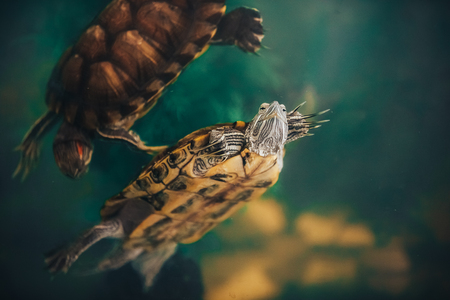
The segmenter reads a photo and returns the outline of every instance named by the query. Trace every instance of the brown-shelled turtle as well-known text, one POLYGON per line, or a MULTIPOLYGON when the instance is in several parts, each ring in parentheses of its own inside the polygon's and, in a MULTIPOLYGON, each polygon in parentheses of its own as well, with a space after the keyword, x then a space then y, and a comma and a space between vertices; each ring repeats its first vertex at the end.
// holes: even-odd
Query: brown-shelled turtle
POLYGON ((130 130, 135 121, 143 116, 153 107, 165 88, 176 80, 183 68, 200 55, 212 44, 236 45, 245 52, 255 53, 259 49, 263 33, 261 16, 257 10, 242 7, 225 14, 225 0, 114 0, 105 8, 84 32, 76 43, 65 51, 53 71, 47 86, 46 101, 48 110, 31 128, 18 148, 22 153, 21 160, 13 176, 21 174, 23 179, 38 162, 41 138, 62 118, 63 122, 55 138, 53 148, 56 162, 63 173, 74 178, 81 177, 87 170, 93 150, 92 139, 97 137, 128 142, 133 147, 151 153, 160 151, 165 147, 148 147, 142 142, 137 134, 130 130))
POLYGON ((47 256, 46 261, 50 272, 66 271, 79 256, 83 252, 93 244, 106 237, 121 239, 122 243, 116 251, 97 266, 97 271, 117 268, 130 261, 135 261, 135 265, 145 277, 146 286, 150 286, 164 262, 173 254, 178 243, 191 243, 196 241, 215 226, 229 217, 248 202, 261 196, 267 189, 275 184, 283 165, 284 145, 308 134, 309 129, 320 126, 305 120, 316 115, 302 115, 295 109, 287 114, 284 106, 275 101, 271 104, 262 104, 258 113, 250 123, 241 122, 219 124, 196 131, 182 139, 174 146, 161 152, 142 171, 138 178, 130 183, 123 191, 106 201, 101 211, 102 222, 81 235, 76 242, 65 248, 47 256))

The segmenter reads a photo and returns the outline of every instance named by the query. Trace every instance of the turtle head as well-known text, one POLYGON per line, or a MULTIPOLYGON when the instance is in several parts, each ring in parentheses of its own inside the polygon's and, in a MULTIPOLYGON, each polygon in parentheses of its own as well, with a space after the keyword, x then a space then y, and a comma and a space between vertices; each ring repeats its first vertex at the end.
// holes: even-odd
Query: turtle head
POLYGON ((55 138, 53 146, 54 155, 56 162, 62 173, 74 179, 80 178, 82 176, 87 172, 89 164, 91 160, 93 150, 93 146, 91 140, 91 135, 83 129, 73 125, 65 121, 61 126, 55 138))
POLYGON ((250 123, 245 133, 245 136, 249 150, 263 156, 280 154, 287 140, 288 126, 285 106, 275 101, 270 104, 264 102, 260 107, 258 112, 250 123))

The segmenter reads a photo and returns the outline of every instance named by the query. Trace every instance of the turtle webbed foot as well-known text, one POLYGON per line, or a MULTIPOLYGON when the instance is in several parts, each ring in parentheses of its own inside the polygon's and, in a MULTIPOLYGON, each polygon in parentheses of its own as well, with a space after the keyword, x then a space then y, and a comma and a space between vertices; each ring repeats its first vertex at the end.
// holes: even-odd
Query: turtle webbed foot
POLYGON ((36 166, 38 162, 40 154, 40 144, 34 140, 26 140, 14 150, 23 152, 22 153, 19 164, 13 174, 13 178, 21 174, 21 180, 24 181, 28 175, 36 166))
POLYGON ((255 53, 260 49, 262 40, 264 36, 264 33, 262 25, 262 18, 258 10, 245 7, 240 7, 225 15, 220 22, 216 33, 212 40, 212 43, 235 45, 245 52, 255 53))
POLYGON ((243 15, 241 21, 241 31, 237 34, 236 45, 244 51, 247 52, 255 53, 259 50, 261 46, 261 42, 264 36, 262 24, 262 18, 258 10, 254 9, 246 8, 240 8, 244 10, 243 15))
POLYGON ((77 260, 78 256, 75 254, 71 253, 70 248, 63 248, 51 252, 45 255, 45 262, 47 266, 47 270, 51 273, 55 274, 62 271, 62 272, 66 273, 71 265, 77 260))
POLYGON ((24 138, 22 143, 14 150, 21 151, 22 155, 18 166, 12 176, 15 177, 21 173, 22 173, 21 179, 24 180, 30 172, 36 166, 39 159, 40 154, 41 140, 46 133, 59 121, 59 117, 56 113, 51 111, 48 111, 36 121, 27 133, 24 138))

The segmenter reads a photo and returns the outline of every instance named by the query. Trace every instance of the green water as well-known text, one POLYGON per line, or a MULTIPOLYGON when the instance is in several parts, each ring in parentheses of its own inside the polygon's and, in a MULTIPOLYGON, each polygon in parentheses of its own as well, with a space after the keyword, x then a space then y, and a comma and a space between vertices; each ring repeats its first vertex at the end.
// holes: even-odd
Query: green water
MULTIPOLYGON (((448 114, 450 107, 450 7, 445 1, 267 0, 227 0, 229 9, 243 5, 258 8, 263 16, 266 34, 260 56, 248 55, 233 47, 212 47, 186 70, 155 107, 133 127, 144 140, 156 145, 173 143, 194 130, 220 122, 249 121, 263 102, 278 101, 290 109, 307 99, 301 113, 310 113, 331 108, 326 116, 331 122, 316 130, 314 136, 301 139, 288 146, 280 179, 258 206, 245 209, 194 244, 182 246, 173 259, 166 264, 155 285, 147 294, 143 293, 138 276, 129 265, 115 271, 86 276, 72 272, 52 278, 44 269, 43 253, 74 238, 77 234, 100 221, 99 210, 105 200, 120 191, 151 158, 119 144, 97 141, 89 173, 78 182, 67 178, 57 170, 51 147, 56 128, 45 139, 39 166, 24 183, 10 178, 19 160, 19 154, 13 151, 31 125, 45 110, 44 98, 46 83, 53 67, 63 50, 73 42, 90 21, 109 1, 103 0, 80 1, 43 0, 2 3, 0 58, 1 193, 0 210, 0 293, 2 299, 217 299, 222 294, 224 299, 441 299, 450 295, 448 254, 450 250, 450 152, 448 114), (267 221, 267 228, 256 221, 254 215, 281 221, 267 221)), ((80 268, 91 265, 111 247, 106 241, 82 256, 80 268)))

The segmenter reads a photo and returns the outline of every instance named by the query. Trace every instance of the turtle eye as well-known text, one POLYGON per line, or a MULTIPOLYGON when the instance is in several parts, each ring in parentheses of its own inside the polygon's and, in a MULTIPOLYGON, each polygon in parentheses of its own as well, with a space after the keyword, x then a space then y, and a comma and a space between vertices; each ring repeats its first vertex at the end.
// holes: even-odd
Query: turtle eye
POLYGON ((263 103, 260 107, 259 111, 262 112, 263 111, 270 106, 268 103, 263 103))

